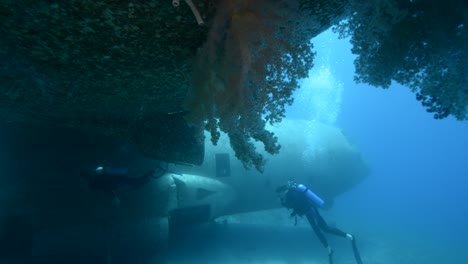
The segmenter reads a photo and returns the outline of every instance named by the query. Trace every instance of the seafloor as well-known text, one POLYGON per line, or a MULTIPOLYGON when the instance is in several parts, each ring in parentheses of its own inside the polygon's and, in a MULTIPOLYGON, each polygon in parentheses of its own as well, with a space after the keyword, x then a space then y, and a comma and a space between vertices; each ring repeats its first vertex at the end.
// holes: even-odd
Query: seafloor
MULTIPOLYGON (((311 264, 328 263, 327 252, 321 245, 310 227, 308 227, 305 219, 299 220, 298 225, 294 227, 294 219, 287 219, 288 213, 285 209, 227 218, 225 223, 197 228, 186 234, 184 240, 178 240, 177 245, 173 245, 162 263, 243 263, 296 264, 306 263, 311 264), (273 222, 281 224, 268 224, 273 222)), ((344 219, 336 219, 331 215, 324 213, 324 217, 328 219, 329 223, 352 233, 356 236, 363 263, 376 264, 465 264, 468 258, 468 240, 462 241, 458 238, 444 237, 432 229, 425 229, 422 222, 419 229, 412 228, 390 223, 370 223, 363 219, 358 223, 349 222, 344 219)), ((329 241, 335 252, 334 259, 334 264, 348 264, 355 263, 350 242, 346 239, 328 235, 329 241)))
MULTIPOLYGON (((169 242, 169 249, 155 254, 142 253, 137 249, 129 249, 125 252, 112 252, 109 257, 104 250, 101 256, 93 257, 86 256, 74 257, 53 257, 54 253, 50 252, 50 257, 31 260, 35 263, 98 263, 173 264, 183 264, 187 263, 204 264, 216 263, 237 264, 243 263, 256 264, 312 264, 329 264, 326 252, 304 219, 299 219, 297 226, 294 225, 294 219, 289 219, 287 209, 282 209, 221 218, 215 222, 191 227, 181 228, 178 233, 173 235, 169 242)), ((338 219, 326 211, 323 215, 329 223, 355 235, 364 264, 465 264, 468 257, 468 246, 467 239, 445 237, 438 231, 425 227, 423 222, 419 228, 401 226, 390 221, 386 223, 378 222, 371 223, 362 218, 359 222, 350 222, 345 219, 338 219)), ((328 235, 330 244, 334 249, 334 264, 350 264, 355 263, 350 242, 346 239, 328 235)))

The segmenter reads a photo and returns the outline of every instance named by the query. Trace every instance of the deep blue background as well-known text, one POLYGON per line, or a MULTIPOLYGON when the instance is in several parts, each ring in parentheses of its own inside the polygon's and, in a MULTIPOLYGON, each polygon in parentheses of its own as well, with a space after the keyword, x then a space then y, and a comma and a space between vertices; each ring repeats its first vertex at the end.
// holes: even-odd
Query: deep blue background
POLYGON ((407 88, 395 83, 388 89, 377 88, 362 84, 356 84, 353 79, 354 74, 353 57, 350 51, 351 46, 348 40, 338 40, 332 33, 328 32, 315 40, 317 52, 322 51, 324 46, 329 46, 331 51, 326 52, 335 78, 342 82, 344 87, 340 113, 337 124, 353 144, 361 150, 364 158, 368 161, 371 171, 369 178, 352 190, 338 198, 334 210, 337 216, 366 224, 378 222, 387 224, 391 228, 396 226, 410 230, 422 230, 444 238, 468 241, 468 190, 468 160, 467 156, 468 144, 468 123, 458 121, 451 117, 443 120, 435 120, 415 98, 414 94, 407 88))

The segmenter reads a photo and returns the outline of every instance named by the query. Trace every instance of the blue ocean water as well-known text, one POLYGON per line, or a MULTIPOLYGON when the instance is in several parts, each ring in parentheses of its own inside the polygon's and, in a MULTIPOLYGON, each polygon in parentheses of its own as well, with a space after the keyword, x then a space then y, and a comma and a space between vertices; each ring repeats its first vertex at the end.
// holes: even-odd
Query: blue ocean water
MULTIPOLYGON (((443 120, 435 120, 422 106, 408 88, 395 83, 388 89, 375 88, 362 84, 356 84, 353 80, 354 68, 352 64, 353 56, 350 52, 350 43, 346 40, 338 40, 330 31, 319 37, 316 43, 328 42, 334 44, 329 47, 333 52, 328 54, 331 67, 335 77, 344 85, 339 115, 336 123, 359 149, 371 168, 371 174, 362 184, 338 198, 333 209, 335 217, 345 224, 350 222, 364 234, 372 234, 374 240, 383 242, 387 239, 402 240, 415 247, 407 250, 414 253, 413 263, 464 263, 468 257, 468 228, 466 221, 468 214, 467 198, 468 170, 467 161, 468 139, 468 123, 458 121, 451 117, 443 120), (424 258, 419 259, 420 251, 424 252, 424 258)), ((392 263, 383 260, 378 263, 392 263)))
POLYGON ((309 79, 303 80, 301 87, 295 94, 295 103, 287 110, 288 118, 306 119, 318 121, 339 127, 348 138, 361 152, 371 171, 369 177, 356 187, 336 199, 333 208, 325 213, 332 222, 357 234, 365 251, 363 258, 370 263, 464 263, 468 257, 468 227, 465 222, 468 215, 467 175, 468 123, 458 121, 451 117, 443 120, 435 120, 416 99, 416 95, 406 88, 394 82, 388 90, 355 83, 353 61, 355 57, 351 52, 351 45, 347 39, 340 39, 330 30, 323 33, 313 40, 314 48, 317 52, 314 69, 310 72, 309 79))

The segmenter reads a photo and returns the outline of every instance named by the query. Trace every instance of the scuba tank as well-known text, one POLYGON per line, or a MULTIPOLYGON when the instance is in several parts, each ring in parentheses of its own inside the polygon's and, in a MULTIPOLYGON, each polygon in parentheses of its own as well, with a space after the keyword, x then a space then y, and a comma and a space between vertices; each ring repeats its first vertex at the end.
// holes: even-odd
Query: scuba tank
POLYGON ((322 207, 324 203, 324 201, 317 195, 309 189, 304 185, 303 184, 289 183, 290 187, 294 188, 301 193, 303 193, 312 204, 317 207, 322 207))

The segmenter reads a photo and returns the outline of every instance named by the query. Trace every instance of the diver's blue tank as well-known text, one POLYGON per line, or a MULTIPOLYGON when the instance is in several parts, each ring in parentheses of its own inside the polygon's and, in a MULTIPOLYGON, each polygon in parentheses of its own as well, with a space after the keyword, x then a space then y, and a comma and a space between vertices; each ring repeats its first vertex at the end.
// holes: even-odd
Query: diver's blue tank
POLYGON ((324 202, 321 198, 309 189, 304 185, 302 184, 298 184, 296 187, 298 191, 302 192, 314 206, 319 207, 323 206, 324 202))

